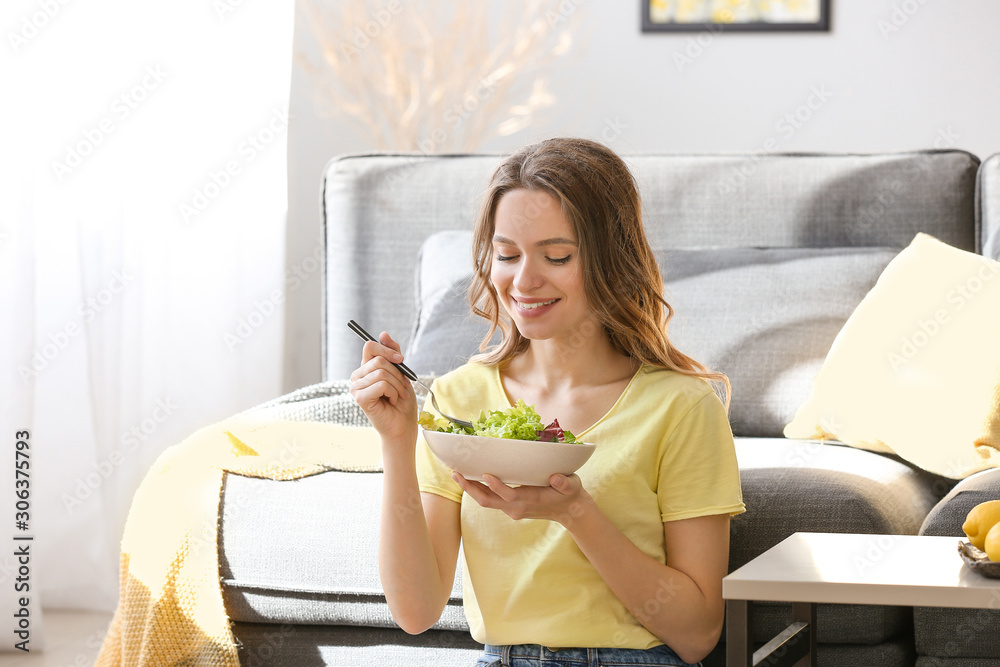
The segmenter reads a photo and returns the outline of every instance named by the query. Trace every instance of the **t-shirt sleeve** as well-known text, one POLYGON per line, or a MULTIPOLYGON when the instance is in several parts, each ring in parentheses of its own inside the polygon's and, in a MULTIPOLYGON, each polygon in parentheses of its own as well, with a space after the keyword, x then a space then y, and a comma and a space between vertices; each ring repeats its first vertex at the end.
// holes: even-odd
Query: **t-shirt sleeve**
MULTIPOLYGON (((461 488, 451 477, 451 469, 433 454, 422 434, 422 429, 419 429, 415 458, 418 487, 421 492, 430 493, 461 503, 463 492, 461 488)), ((424 409, 439 417, 437 412, 427 399, 424 409)), ((431 389, 437 389, 435 384, 431 389)))
POLYGON ((733 436, 724 406, 714 391, 709 391, 692 405, 664 441, 656 493, 663 522, 705 516, 723 514, 735 515, 745 511, 733 436))
POLYGON ((421 492, 431 493, 461 503, 463 492, 461 488, 451 477, 451 470, 435 456, 421 434, 417 440, 416 459, 416 468, 419 488, 421 492))

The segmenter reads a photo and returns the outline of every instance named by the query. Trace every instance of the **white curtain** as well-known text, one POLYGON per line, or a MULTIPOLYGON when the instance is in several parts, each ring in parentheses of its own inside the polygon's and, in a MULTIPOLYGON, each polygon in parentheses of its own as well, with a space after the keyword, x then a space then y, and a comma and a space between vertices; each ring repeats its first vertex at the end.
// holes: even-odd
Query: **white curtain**
MULTIPOLYGON (((14 534, 33 536, 32 602, 53 608, 113 609, 117 601, 119 541, 131 499, 148 467, 162 451, 196 429, 280 394, 285 289, 286 147, 294 10, 294 1, 252 3, 241 0, 184 0, 177 2, 8 0, 3 10, 7 32, 0 59, 3 92, 0 159, 0 392, 0 553, 9 554, 14 534), (22 533, 13 521, 16 431, 30 432, 30 522, 22 533)), ((0 556, 1 596, 10 597, 9 561, 0 556)))

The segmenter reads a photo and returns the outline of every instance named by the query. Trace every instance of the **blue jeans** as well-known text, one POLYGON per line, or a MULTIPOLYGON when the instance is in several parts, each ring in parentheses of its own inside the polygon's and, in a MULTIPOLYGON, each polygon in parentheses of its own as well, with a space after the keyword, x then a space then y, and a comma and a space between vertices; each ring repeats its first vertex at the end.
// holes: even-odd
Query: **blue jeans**
POLYGON ((688 667, 690 663, 685 663, 668 647, 664 645, 645 650, 639 649, 597 648, 571 648, 553 651, 538 645, 527 645, 500 646, 486 645, 484 655, 479 658, 475 667, 624 667, 628 666, 661 667, 688 667))

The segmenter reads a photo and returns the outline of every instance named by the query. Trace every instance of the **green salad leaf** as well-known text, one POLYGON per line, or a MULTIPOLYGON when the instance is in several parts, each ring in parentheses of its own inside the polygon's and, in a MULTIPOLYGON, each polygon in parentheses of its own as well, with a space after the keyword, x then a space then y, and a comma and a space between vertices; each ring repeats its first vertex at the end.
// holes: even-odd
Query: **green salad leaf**
POLYGON ((460 426, 426 411, 422 411, 419 416, 418 424, 425 429, 443 432, 532 441, 542 440, 550 442, 577 443, 573 434, 560 428, 557 419, 545 426, 533 405, 526 405, 522 399, 518 399, 517 404, 509 409, 482 411, 477 419, 472 419, 473 426, 471 430, 460 426))

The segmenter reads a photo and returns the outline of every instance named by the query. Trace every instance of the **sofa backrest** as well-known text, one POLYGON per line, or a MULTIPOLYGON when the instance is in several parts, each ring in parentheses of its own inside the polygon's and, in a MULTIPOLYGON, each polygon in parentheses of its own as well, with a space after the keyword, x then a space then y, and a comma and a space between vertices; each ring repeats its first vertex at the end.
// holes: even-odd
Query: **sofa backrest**
MULTIPOLYGON (((664 267, 668 299, 686 304, 688 317, 678 305, 677 326, 685 342, 684 350, 729 374, 734 384, 734 431, 743 435, 776 435, 800 401, 832 338, 892 254, 910 243, 917 232, 925 232, 959 248, 978 251, 976 188, 978 158, 963 151, 937 150, 886 154, 624 155, 640 186, 646 232, 664 267), (776 330, 790 335, 786 315, 798 316, 800 303, 824 298, 825 287, 842 281, 846 273, 855 282, 842 292, 836 315, 820 317, 822 302, 797 320, 793 335, 815 338, 792 355, 808 367, 790 386, 777 386, 774 377, 793 372, 796 364, 777 358, 777 348, 758 353, 754 341, 777 341, 776 330), (718 314, 706 300, 727 299, 746 310, 721 323, 700 316, 718 314), (736 400, 754 394, 768 394, 773 405, 738 406, 736 400), (694 287, 670 294, 691 278, 701 279, 694 287), (752 272, 733 275, 726 270, 735 264, 752 272), (757 290, 750 282, 771 281, 771 289, 757 290), (740 336, 742 326, 752 335, 740 336)), ((327 165, 323 192, 325 245, 323 361, 325 379, 346 378, 359 362, 361 343, 345 324, 354 318, 371 331, 389 330, 407 348, 418 312, 415 275, 420 248, 428 237, 444 230, 471 230, 480 199, 500 155, 437 155, 373 154, 339 156, 327 165)), ((468 254, 450 260, 457 264, 470 262, 468 254)), ((1000 197, 1000 177, 990 187, 1000 197)))

